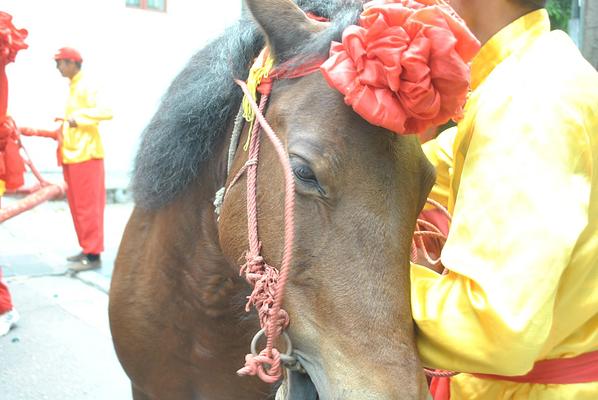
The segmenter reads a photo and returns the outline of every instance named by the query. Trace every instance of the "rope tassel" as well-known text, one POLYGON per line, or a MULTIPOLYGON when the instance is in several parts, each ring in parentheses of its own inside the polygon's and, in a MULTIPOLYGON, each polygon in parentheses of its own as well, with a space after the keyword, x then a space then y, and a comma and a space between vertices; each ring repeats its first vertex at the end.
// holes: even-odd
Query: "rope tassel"
POLYGON ((280 354, 275 348, 272 351, 272 357, 267 356, 268 350, 264 349, 259 355, 248 354, 245 358, 245 366, 237 371, 237 374, 241 376, 253 376, 257 375, 263 381, 267 383, 272 384, 278 381, 282 373, 281 366, 282 366, 280 354), (264 367, 268 365, 268 370, 264 367))

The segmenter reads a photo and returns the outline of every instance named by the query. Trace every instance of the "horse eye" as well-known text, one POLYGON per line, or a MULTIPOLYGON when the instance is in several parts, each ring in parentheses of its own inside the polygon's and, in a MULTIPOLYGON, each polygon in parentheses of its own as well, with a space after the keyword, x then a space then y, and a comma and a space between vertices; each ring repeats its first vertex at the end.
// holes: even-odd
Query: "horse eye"
POLYGON ((310 192, 314 191, 322 196, 326 196, 326 192, 320 184, 316 175, 305 159, 299 156, 291 155, 290 159, 292 171, 296 178, 298 182, 302 187, 310 192))
POLYGON ((312 169, 308 166, 304 164, 294 165, 293 168, 294 175, 300 180, 307 183, 318 184, 317 179, 312 169))
POLYGON ((315 184, 317 185, 318 183, 317 177, 312 169, 309 165, 307 161, 300 157, 295 155, 291 155, 290 160, 292 170, 296 178, 304 183, 315 184))

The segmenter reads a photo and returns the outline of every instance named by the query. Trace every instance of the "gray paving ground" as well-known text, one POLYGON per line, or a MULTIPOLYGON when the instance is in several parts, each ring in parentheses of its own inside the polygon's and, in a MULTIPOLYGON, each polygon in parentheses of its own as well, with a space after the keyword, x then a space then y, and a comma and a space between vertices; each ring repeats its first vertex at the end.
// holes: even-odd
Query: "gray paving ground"
MULTIPOLYGON (((63 201, 50 201, 0 224, 0 262, 15 305, 22 317, 19 325, 6 336, 0 338, 0 399, 5 400, 131 400, 128 381, 115 355, 109 331, 107 309, 109 284, 114 260, 124 227, 132 209, 132 204, 110 204, 106 206, 105 223, 105 240, 106 250, 103 256, 103 268, 98 271, 81 273, 73 278, 66 273, 65 257, 79 251, 67 204, 63 201)), ((3 204, 7 204, 15 199, 3 198, 3 204)))

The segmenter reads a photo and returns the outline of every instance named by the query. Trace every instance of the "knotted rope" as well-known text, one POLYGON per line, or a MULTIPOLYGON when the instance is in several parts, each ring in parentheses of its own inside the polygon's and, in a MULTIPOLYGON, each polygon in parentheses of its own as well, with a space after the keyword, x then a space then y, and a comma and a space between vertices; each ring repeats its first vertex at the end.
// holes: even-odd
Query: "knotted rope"
POLYGON ((257 309, 261 325, 266 333, 266 347, 258 354, 247 354, 245 361, 245 366, 236 372, 240 375, 256 375, 268 383, 273 383, 280 379, 282 372, 281 354, 273 345, 289 322, 288 314, 282 308, 282 301, 291 263, 294 238, 294 220, 295 184, 288 156, 282 143, 263 116, 264 110, 268 100, 268 93, 262 93, 259 107, 255 102, 245 81, 235 80, 243 91, 256 119, 253 125, 249 145, 248 161, 231 182, 232 185, 244 171, 247 175, 247 204, 249 248, 245 256, 246 262, 239 271, 254 288, 245 307, 248 311, 253 304, 257 309), (261 255, 261 243, 258 237, 257 204, 257 169, 261 128, 272 143, 282 165, 285 176, 284 244, 281 266, 279 270, 267 264, 261 255))
MULTIPOLYGON (((447 239, 446 235, 435 225, 419 217, 416 222, 415 230, 413 236, 411 248, 411 262, 417 262, 418 256, 418 249, 421 251, 425 259, 431 266, 436 267, 441 265, 440 253, 436 258, 432 258, 429 251, 426 246, 424 240, 425 237, 437 239, 441 242, 440 248, 443 247, 447 239)), ((427 203, 432 205, 446 217, 448 221, 451 221, 451 217, 445 207, 436 201, 428 198, 427 203)))

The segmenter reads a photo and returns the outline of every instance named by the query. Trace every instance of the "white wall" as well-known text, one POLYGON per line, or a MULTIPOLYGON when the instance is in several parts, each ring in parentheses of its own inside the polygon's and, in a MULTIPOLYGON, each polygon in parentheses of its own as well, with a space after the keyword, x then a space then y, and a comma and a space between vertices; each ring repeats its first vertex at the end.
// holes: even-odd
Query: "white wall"
MULTIPOLYGON (((59 47, 68 46, 78 48, 84 59, 83 68, 99 85, 107 103, 113 110, 115 120, 101 124, 106 153, 107 182, 114 176, 123 176, 130 171, 140 133, 155 111, 161 97, 171 81, 195 52, 237 19, 241 8, 241 0, 169 0, 167 13, 127 8, 123 0, 1 0, 0 9, 12 15, 14 26, 29 30, 27 41, 29 48, 18 53, 16 61, 7 67, 9 86, 9 112, 19 126, 52 128, 54 117, 62 116, 69 82, 56 70, 52 56, 59 47)), ((24 142, 38 168, 44 171, 58 171, 55 160, 55 144, 44 138, 25 138, 24 142)))

